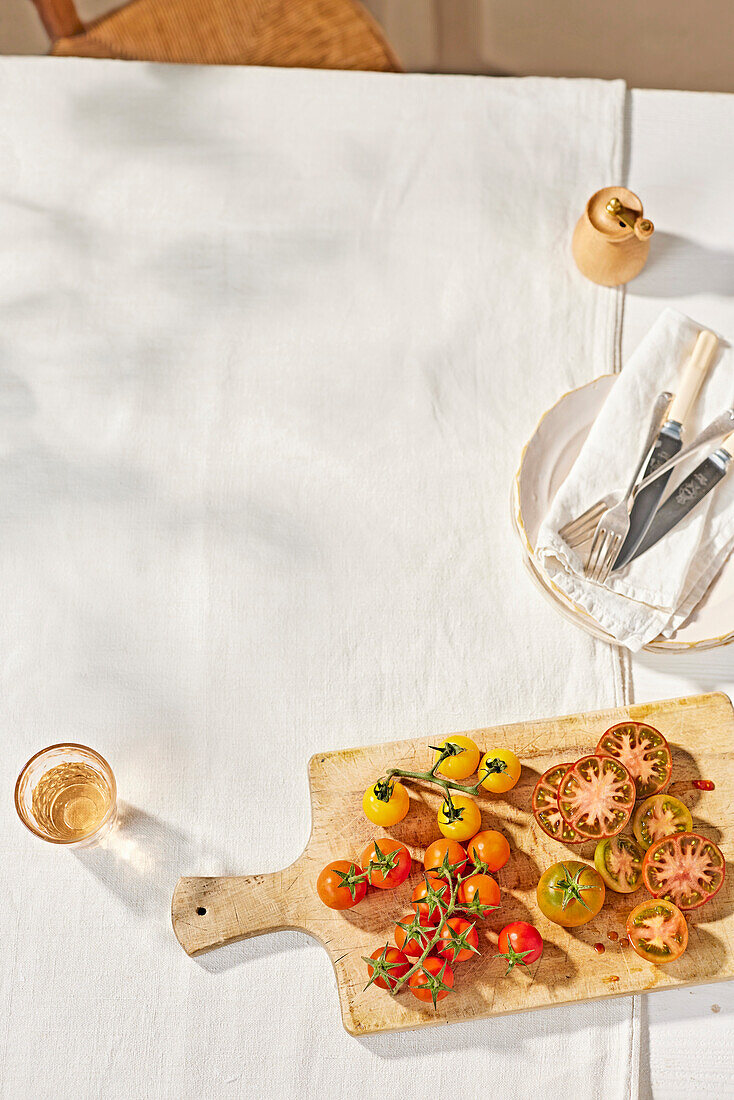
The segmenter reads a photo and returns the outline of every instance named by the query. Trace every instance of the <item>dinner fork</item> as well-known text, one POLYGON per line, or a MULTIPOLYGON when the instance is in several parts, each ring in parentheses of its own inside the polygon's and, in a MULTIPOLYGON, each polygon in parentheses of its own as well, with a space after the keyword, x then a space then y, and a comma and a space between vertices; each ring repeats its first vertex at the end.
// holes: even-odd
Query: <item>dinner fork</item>
MULTIPOLYGON (((702 430, 692 442, 648 475, 635 486, 633 496, 634 498, 651 483, 670 472, 694 453, 709 443, 719 440, 731 432, 734 425, 734 408, 730 408, 721 413, 702 430)), ((599 500, 574 520, 569 521, 558 532, 570 548, 574 549, 593 538, 600 518, 605 511, 616 503, 616 494, 611 494, 599 500)))
MULTIPOLYGON (((599 499, 581 514, 567 522, 559 531, 559 535, 571 549, 575 549, 594 536, 599 522, 603 514, 617 503, 619 494, 613 493, 599 499)), ((658 396, 655 403, 647 441, 637 469, 638 475, 667 413, 672 397, 671 393, 665 392, 658 396)))
MULTIPOLYGON (((731 432, 734 427, 734 409, 730 408, 721 413, 702 430, 691 443, 635 485, 633 493, 633 499, 650 484, 659 478, 668 474, 694 453, 710 443, 721 439, 731 432)), ((615 504, 616 494, 599 501, 573 523, 577 524, 582 520, 588 525, 594 523, 588 531, 574 541, 565 540, 571 548, 575 548, 594 536, 599 521, 604 512, 615 504)), ((616 557, 612 569, 616 568, 616 557)), ((566 528, 573 525, 566 524, 566 528)))
POLYGON ((672 394, 666 391, 656 398, 645 444, 626 492, 619 502, 603 511, 599 519, 584 571, 584 575, 595 583, 604 584, 611 572, 615 560, 629 529, 630 521, 629 513, 640 473, 659 432, 662 423, 672 400, 672 394))

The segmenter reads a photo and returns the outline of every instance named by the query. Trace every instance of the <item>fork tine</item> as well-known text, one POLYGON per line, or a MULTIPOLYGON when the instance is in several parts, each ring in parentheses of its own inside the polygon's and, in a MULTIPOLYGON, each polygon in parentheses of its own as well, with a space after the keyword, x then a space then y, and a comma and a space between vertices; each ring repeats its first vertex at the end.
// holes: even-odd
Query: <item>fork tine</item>
POLYGON ((601 569, 598 581, 599 584, 605 584, 611 572, 621 547, 621 536, 617 535, 613 535, 610 540, 609 546, 601 569))
POLYGON ((599 526, 596 532, 591 546, 589 552, 586 565, 584 572, 586 577, 593 580, 595 571, 604 545, 606 541, 607 532, 604 527, 599 526))

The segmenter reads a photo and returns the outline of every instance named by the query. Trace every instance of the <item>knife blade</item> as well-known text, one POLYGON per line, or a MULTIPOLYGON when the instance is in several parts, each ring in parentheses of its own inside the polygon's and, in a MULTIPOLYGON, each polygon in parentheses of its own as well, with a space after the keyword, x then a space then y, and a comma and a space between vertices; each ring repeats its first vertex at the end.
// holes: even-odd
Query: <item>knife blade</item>
MULTIPOLYGON (((718 340, 714 333, 706 330, 700 332, 684 372, 680 387, 669 412, 667 421, 663 426, 654 445, 643 476, 647 476, 675 456, 682 447, 682 424, 691 409, 717 350, 718 340)), ((636 549, 641 544, 664 493, 670 474, 663 475, 638 493, 631 510, 629 530, 614 564, 615 571, 619 569, 632 559, 636 549)))
POLYGON ((630 559, 635 560, 654 545, 696 508, 707 495, 726 475, 731 463, 734 452, 734 433, 731 433, 720 446, 691 472, 669 496, 658 509, 645 535, 630 559))

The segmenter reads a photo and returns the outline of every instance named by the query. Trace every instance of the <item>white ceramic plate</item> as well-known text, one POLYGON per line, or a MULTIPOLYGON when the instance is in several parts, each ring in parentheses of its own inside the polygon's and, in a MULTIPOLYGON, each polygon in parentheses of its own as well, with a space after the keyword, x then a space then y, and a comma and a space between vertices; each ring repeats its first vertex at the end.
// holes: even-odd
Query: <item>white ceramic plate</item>
MULTIPOLYGON (((558 488, 567 475, 617 376, 605 375, 586 385, 564 395, 541 419, 522 454, 513 489, 513 521, 523 548, 525 563, 535 583, 563 615, 596 637, 617 645, 615 640, 553 584, 543 572, 533 557, 535 542, 542 521, 558 488)), ((669 652, 713 648, 734 641, 734 559, 730 557, 687 622, 669 640, 659 637, 646 646, 647 650, 669 652)))

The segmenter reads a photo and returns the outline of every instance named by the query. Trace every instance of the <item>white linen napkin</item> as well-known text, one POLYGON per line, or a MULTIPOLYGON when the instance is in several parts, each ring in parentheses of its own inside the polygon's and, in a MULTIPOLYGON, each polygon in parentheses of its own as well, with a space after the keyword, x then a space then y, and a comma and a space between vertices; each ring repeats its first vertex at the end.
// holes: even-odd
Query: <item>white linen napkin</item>
MULTIPOLYGON (((582 554, 567 547, 558 530, 603 495, 626 488, 645 439, 654 400, 664 389, 676 393, 682 373, 702 326, 673 309, 665 309, 641 343, 613 387, 570 472, 557 493, 538 535, 535 558, 551 581, 620 642, 634 652, 660 634, 668 637, 689 617, 734 545, 734 479, 726 478, 707 498, 660 542, 618 572, 614 572, 603 587, 584 579, 582 554)), ((734 403, 734 361, 730 348, 722 343, 683 431, 685 446, 707 423, 734 403)), ((714 448, 700 452, 675 470, 664 496, 714 448)))

